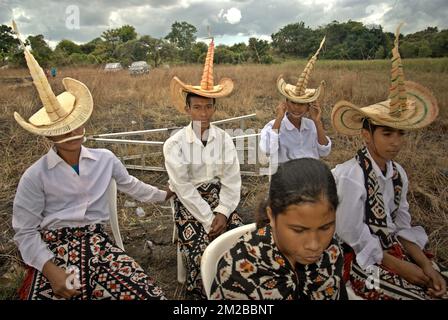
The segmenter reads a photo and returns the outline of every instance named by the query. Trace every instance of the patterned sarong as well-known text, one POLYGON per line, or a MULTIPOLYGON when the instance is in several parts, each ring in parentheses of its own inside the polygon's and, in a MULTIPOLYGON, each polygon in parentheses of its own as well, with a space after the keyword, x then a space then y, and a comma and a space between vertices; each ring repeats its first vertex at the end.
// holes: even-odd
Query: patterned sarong
MULTIPOLYGON (((42 238, 46 243, 55 256, 53 263, 63 268, 76 270, 79 277, 81 295, 71 298, 75 300, 97 300, 101 299, 120 300, 130 300, 165 299, 162 291, 144 271, 134 259, 130 257, 113 243, 105 232, 102 224, 73 228, 63 228, 55 230, 47 230, 42 232, 42 238)), ((30 267, 19 294, 21 299, 34 300, 57 299, 49 282, 43 274, 35 269, 30 267)))
MULTIPOLYGON (((187 269, 187 274, 186 285, 187 295, 192 298, 196 298, 207 299, 203 288, 202 279, 200 273, 200 264, 203 253, 210 242, 208 235, 201 223, 196 220, 189 212, 177 197, 174 198, 175 220, 178 233, 178 239, 181 252, 185 260, 185 265, 187 269)), ((197 189, 202 197, 210 206, 212 210, 219 205, 219 194, 221 186, 220 181, 217 182, 203 183, 197 189)), ((229 230, 243 225, 242 220, 236 212, 232 212, 227 221, 227 230, 229 230)))

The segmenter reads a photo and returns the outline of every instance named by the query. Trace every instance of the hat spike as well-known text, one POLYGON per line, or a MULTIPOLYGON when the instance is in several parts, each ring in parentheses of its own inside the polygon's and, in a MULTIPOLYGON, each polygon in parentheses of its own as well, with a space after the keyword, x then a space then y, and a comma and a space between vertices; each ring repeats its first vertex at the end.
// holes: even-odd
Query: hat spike
POLYGON ((407 101, 405 84, 404 83, 404 75, 402 63, 398 48, 399 46, 399 41, 400 29, 403 24, 401 22, 399 26, 398 26, 395 34, 394 47, 392 50, 392 56, 391 81, 389 97, 390 101, 389 105, 390 109, 389 114, 398 117, 400 116, 402 111, 406 110, 406 101, 407 101))
POLYGON ((206 58, 202 77, 200 85, 202 90, 212 90, 214 87, 213 70, 214 48, 214 39, 212 36, 211 40, 212 39, 208 48, 208 50, 206 58))
POLYGON ((29 51, 26 47, 22 40, 20 39, 20 35, 15 21, 12 21, 13 30, 16 34, 23 48, 25 56, 26 61, 35 86, 37 90, 43 105, 51 121, 56 121, 60 119, 65 117, 67 113, 60 105, 58 100, 53 92, 49 83, 42 69, 37 62, 34 57, 29 51))
POLYGON ((325 41, 326 37, 324 36, 317 51, 316 52, 308 62, 304 70, 300 76, 296 86, 295 93, 298 95, 304 95, 306 90, 311 73, 314 67, 314 65, 317 59, 317 57, 325 41))

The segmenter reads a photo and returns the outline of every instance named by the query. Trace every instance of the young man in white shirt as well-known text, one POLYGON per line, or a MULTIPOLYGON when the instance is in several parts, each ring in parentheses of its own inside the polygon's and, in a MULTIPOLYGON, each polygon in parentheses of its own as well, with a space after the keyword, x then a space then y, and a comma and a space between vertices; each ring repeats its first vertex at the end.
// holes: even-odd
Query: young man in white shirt
POLYGON ((191 119, 191 123, 183 128, 168 139, 165 143, 163 149, 170 187, 176 195, 174 200, 175 220, 180 250, 185 259, 187 271, 186 288, 188 298, 197 299, 206 299, 200 274, 200 266, 202 254, 209 243, 222 233, 231 228, 239 226, 242 222, 236 211, 240 198, 241 182, 240 169, 236 149, 230 136, 223 130, 209 123, 215 112, 215 98, 225 97, 232 92, 233 82, 229 79, 223 78, 218 85, 213 85, 213 39, 208 50, 201 86, 193 86, 185 84, 175 76, 171 83, 171 95, 175 105, 180 112, 188 114, 191 119))
POLYGON ((107 189, 112 177, 116 181, 118 189, 141 201, 153 202, 166 200, 171 194, 144 183, 129 174, 119 159, 108 150, 86 148, 82 146, 85 132, 84 125, 91 115, 93 108, 93 100, 89 90, 83 83, 71 78, 64 78, 63 83, 66 91, 56 97, 51 88, 42 69, 29 51, 25 48, 25 55, 29 69, 43 104, 42 108, 26 122, 18 113, 14 114, 16 121, 25 129, 34 134, 45 136, 54 143, 53 147, 41 158, 25 171, 20 180, 14 200, 12 224, 15 231, 14 239, 25 263, 29 266, 26 278, 19 292, 21 299, 79 299, 83 300, 100 299, 164 299, 163 292, 135 261, 116 245, 105 232, 104 226, 109 220, 109 202, 107 189))
POLYGON ((332 122, 336 131, 348 135, 361 134, 366 146, 358 151, 355 157, 332 170, 336 180, 340 202, 336 215, 336 233, 353 251, 346 255, 347 275, 356 294, 366 299, 425 299, 440 298, 446 295, 446 278, 440 272, 440 267, 433 262, 423 250, 429 238, 421 226, 412 227, 407 198, 408 182, 406 173, 400 165, 393 161, 403 145, 405 131, 418 129, 427 126, 437 117, 438 109, 436 100, 427 89, 410 81, 405 82, 398 49, 398 28, 392 58, 392 83, 388 100, 366 107, 360 108, 346 101, 341 101, 336 104, 332 112, 332 122))
POLYGON ((322 82, 318 89, 308 89, 307 86, 308 81, 320 50, 325 40, 324 37, 319 48, 313 57, 311 58, 295 86, 286 83, 281 74, 277 81, 277 87, 282 96, 286 98, 286 101, 280 103, 276 108, 276 118, 265 125, 261 133, 261 138, 259 146, 261 151, 270 157, 271 165, 277 163, 282 163, 294 159, 308 157, 318 159, 322 157, 328 156, 331 151, 331 140, 326 134, 321 119, 322 112, 318 99, 323 91, 324 83, 322 82), (304 117, 309 113, 310 118, 304 117))

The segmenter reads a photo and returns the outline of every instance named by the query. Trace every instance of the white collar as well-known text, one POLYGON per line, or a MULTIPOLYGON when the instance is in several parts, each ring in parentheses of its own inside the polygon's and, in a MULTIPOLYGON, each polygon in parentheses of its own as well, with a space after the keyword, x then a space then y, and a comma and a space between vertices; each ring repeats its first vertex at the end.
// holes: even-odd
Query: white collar
MULTIPOLYGON (((47 156, 47 168, 50 169, 54 168, 59 163, 64 161, 57 153, 57 152, 54 146, 48 151, 47 156)), ((80 162, 82 158, 88 158, 94 160, 98 160, 98 159, 89 149, 84 147, 85 146, 81 146, 80 159, 79 157, 80 162)))
MULTIPOLYGON (((288 113, 286 112, 282 121, 284 124, 286 129, 290 131, 297 129, 295 125, 290 121, 287 115, 288 113)), ((308 124, 308 121, 304 120, 303 116, 301 119, 300 129, 298 130, 302 131, 305 130, 309 130, 310 128, 308 124)))
MULTIPOLYGON (((202 146, 202 143, 197 136, 194 131, 192 126, 192 122, 190 122, 188 126, 185 127, 186 139, 187 142, 190 143, 196 142, 201 144, 202 146)), ((214 125, 210 124, 208 131, 208 136, 207 143, 213 140, 216 136, 216 129, 214 125)))

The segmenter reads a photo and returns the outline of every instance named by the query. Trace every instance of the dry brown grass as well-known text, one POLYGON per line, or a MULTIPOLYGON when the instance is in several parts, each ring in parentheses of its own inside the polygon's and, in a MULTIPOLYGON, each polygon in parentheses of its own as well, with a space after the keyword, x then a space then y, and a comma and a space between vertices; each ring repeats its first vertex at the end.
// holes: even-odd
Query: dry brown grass
MULTIPOLYGON (((408 142, 397 159, 407 171, 411 185, 408 196, 413 216, 413 223, 423 225, 430 236, 430 247, 444 262, 448 261, 448 160, 446 156, 448 121, 448 78, 446 73, 448 60, 444 59, 428 65, 428 60, 410 63, 413 67, 405 70, 407 79, 419 82, 431 89, 439 102, 440 118, 429 128, 409 135, 408 142)), ((81 80, 91 89, 95 104, 94 113, 87 127, 88 134, 136 130, 183 125, 189 120, 172 107, 167 93, 170 80, 175 74, 187 82, 198 83, 201 75, 201 65, 152 70, 148 76, 132 77, 125 72, 114 74, 106 74, 94 68, 76 69, 60 69, 57 78, 50 80, 55 92, 62 92, 61 77, 69 76, 81 80)), ((33 87, 26 83, 1 82, 4 77, 28 77, 27 70, 0 70, 0 158, 2 162, 0 173, 0 298, 14 298, 14 291, 21 277, 20 264, 15 246, 12 241, 13 231, 11 225, 12 203, 18 181, 24 170, 45 153, 49 146, 45 139, 28 134, 16 124, 12 113, 17 110, 23 117, 28 117, 40 107, 37 95, 33 87)), ((358 138, 352 139, 339 136, 334 133, 328 121, 331 106, 340 99, 345 99, 362 106, 387 98, 388 62, 325 62, 317 65, 311 87, 323 80, 327 83, 325 95, 321 103, 324 107, 324 122, 334 143, 333 151, 326 161, 331 167, 350 158, 361 144, 358 138)), ((215 66, 215 80, 225 76, 234 79, 235 90, 231 97, 220 100, 215 118, 220 119, 257 112, 257 119, 248 123, 249 128, 260 129, 273 118, 275 105, 281 100, 275 88, 275 80, 280 73, 296 77, 306 62, 300 61, 270 66, 247 65, 243 66, 215 66)), ((175 288, 174 247, 170 244, 171 224, 168 210, 152 205, 143 206, 148 214, 144 219, 137 218, 131 209, 121 207, 126 197, 120 194, 119 205, 122 214, 120 217, 126 244, 139 258, 139 262, 151 271, 172 299, 175 288), (149 237, 161 245, 151 254, 141 250, 145 241, 149 237), (160 233, 154 235, 156 228, 160 233)), ((244 212, 250 216, 259 198, 267 189, 267 178, 243 178, 244 194, 241 205, 244 212)), ((134 172, 135 176, 155 185, 162 186, 166 185, 166 174, 134 172)), ((151 163, 161 163, 160 149, 152 149, 151 163)), ((164 140, 167 135, 161 134, 147 137, 156 140, 164 140)), ((123 152, 123 147, 109 147, 117 153, 123 152)), ((128 147, 133 152, 141 152, 141 147, 128 147)))

